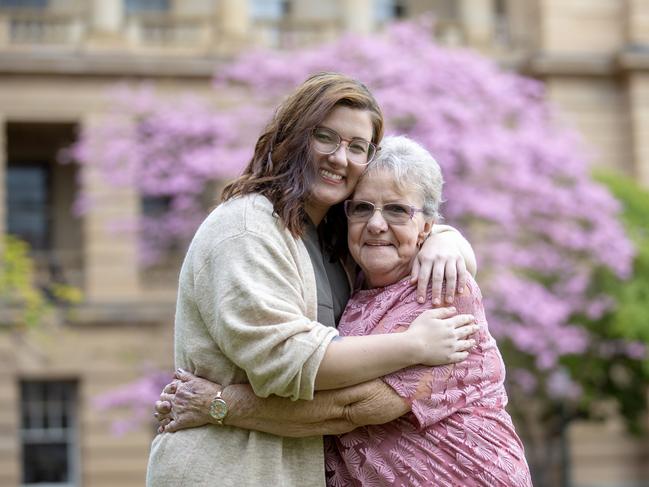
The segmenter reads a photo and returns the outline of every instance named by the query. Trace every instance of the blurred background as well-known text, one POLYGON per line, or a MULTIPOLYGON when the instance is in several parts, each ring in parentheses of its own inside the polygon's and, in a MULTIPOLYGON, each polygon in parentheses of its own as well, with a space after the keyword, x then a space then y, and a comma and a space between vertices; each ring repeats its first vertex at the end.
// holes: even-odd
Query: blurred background
MULTIPOLYGON (((155 431, 151 403, 173 370, 173 317, 177 275, 188 236, 214 203, 224 180, 235 176, 251 153, 254 136, 275 103, 315 69, 345 69, 365 80, 384 106, 391 130, 406 132, 425 142, 440 159, 449 183, 448 221, 464 230, 478 251, 481 285, 498 289, 494 275, 505 273, 491 246, 480 244, 487 225, 524 246, 525 235, 545 239, 584 281, 561 289, 534 267, 517 261, 514 274, 539 282, 538 294, 518 291, 521 300, 538 296, 539 330, 570 346, 537 350, 514 326, 532 322, 495 292, 493 311, 508 309, 494 324, 510 374, 510 409, 523 436, 538 486, 611 487, 649 487, 649 441, 646 436, 649 316, 649 0, 0 0, 0 266, 0 486, 143 486, 149 446, 155 431), (540 174, 557 165, 547 177, 557 196, 575 195, 575 209, 561 213, 577 228, 602 228, 597 243, 571 243, 569 259, 561 243, 569 233, 556 238, 480 214, 480 210, 451 205, 462 181, 485 180, 481 163, 495 158, 526 170, 531 184, 512 193, 505 213, 528 203, 531 209, 520 219, 536 218, 539 201, 526 203, 540 174), (460 130, 479 106, 496 117, 502 107, 507 133, 493 132, 476 116, 471 130, 460 130), (426 73, 444 66, 445 78, 407 100, 391 93, 394 89, 416 94, 426 73), (431 67, 408 62, 388 71, 407 50, 437 61, 431 67), (437 125, 426 119, 446 100, 455 102, 437 125), (571 295, 573 306, 559 313, 547 290, 554 296, 571 295), (542 329, 547 304, 561 316, 554 328, 542 329), (479 149, 467 141, 497 133, 479 149), (444 141, 426 137, 445 123, 444 141), (448 148, 448 140, 467 148, 460 156, 448 148), (170 177, 170 173, 191 174, 185 181, 170 177), (199 148, 188 161, 177 155, 199 148), (416 113, 401 108, 423 102, 416 113), (592 301, 573 297, 575 287, 592 301), (389 30, 401 22, 417 27, 389 30), (320 62, 339 55, 341 64, 320 62)), ((492 183, 494 195, 510 191, 492 183)))

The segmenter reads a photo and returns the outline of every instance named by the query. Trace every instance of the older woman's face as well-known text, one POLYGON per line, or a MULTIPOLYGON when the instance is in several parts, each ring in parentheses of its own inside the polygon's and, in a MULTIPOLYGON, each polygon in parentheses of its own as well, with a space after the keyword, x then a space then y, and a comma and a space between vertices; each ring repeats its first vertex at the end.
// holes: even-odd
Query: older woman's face
MULTIPOLYGON (((319 223, 330 207, 343 201, 351 194, 355 187, 366 166, 353 163, 348 160, 346 149, 348 142, 344 142, 333 154, 322 154, 312 149, 312 156, 317 169, 316 178, 310 190, 310 195, 306 207, 309 216, 315 224, 319 223)), ((357 109, 344 106, 337 106, 319 125, 334 131, 347 141, 356 138, 372 141, 373 127, 370 111, 357 109)))
MULTIPOLYGON (((362 269, 370 287, 382 287, 396 282, 410 275, 412 262, 418 251, 421 244, 431 229, 433 221, 425 217, 421 211, 414 214, 413 218, 402 224, 388 223, 384 218, 382 212, 377 210, 366 222, 348 220, 348 243, 351 255, 362 269)), ((424 200, 415 190, 403 192, 396 186, 393 175, 388 171, 378 171, 364 175, 359 182, 351 200, 360 200, 372 203, 378 208, 390 203, 398 203, 421 208, 424 200)))

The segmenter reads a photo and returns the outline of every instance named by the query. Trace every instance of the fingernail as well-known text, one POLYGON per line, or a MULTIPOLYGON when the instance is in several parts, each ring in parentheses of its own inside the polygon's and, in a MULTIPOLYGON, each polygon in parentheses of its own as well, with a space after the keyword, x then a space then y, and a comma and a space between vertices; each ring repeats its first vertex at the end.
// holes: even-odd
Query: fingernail
POLYGON ((453 298, 451 297, 446 297, 446 301, 447 303, 451 303, 453 302, 453 298))
MULTIPOLYGON (((439 305, 441 304, 441 300, 439 298, 435 298, 433 301, 433 302, 435 305, 439 305)), ((420 302, 422 302, 421 300, 420 302)))
POLYGON ((424 303, 425 299, 424 297, 420 296, 417 298, 417 302, 421 304, 424 303))
POLYGON ((464 292, 464 288, 463 287, 459 287, 461 288, 458 288, 458 293, 460 294, 464 292))

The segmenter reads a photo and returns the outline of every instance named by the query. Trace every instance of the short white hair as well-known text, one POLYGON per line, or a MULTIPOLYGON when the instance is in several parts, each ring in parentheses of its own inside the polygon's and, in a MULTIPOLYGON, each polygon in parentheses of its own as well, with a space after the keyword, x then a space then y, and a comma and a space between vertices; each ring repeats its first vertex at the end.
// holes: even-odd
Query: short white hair
POLYGON ((427 150, 415 141, 405 136, 389 136, 384 138, 375 159, 369 165, 365 174, 369 174, 381 171, 390 171, 394 177, 397 187, 404 192, 416 190, 423 200, 423 211, 424 215, 437 221, 441 218, 439 208, 442 201, 442 194, 443 178, 439 164, 427 150))

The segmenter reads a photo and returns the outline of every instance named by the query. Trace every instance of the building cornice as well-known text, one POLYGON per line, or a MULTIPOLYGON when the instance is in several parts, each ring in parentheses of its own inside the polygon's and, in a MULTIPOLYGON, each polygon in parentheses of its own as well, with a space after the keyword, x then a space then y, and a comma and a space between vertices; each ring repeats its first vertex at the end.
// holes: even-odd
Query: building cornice
POLYGON ((529 56, 522 64, 521 70, 526 73, 537 77, 560 76, 609 76, 615 73, 616 69, 615 56, 579 55, 536 53, 529 56))
POLYGON ((617 59, 620 69, 627 71, 636 71, 649 72, 649 47, 644 46, 640 47, 636 46, 631 46, 630 48, 626 49, 619 54, 617 59))
POLYGON ((0 52, 0 74, 64 76, 133 77, 162 78, 208 79, 212 77, 217 64, 223 61, 223 57, 182 57, 117 54, 94 54, 30 52, 6 52, 0 52))
POLYGON ((649 50, 640 50, 636 48, 627 48, 614 54, 606 55, 582 54, 562 54, 536 53, 528 54, 519 66, 519 70, 525 73, 536 77, 565 76, 579 76, 606 77, 630 74, 637 72, 649 72, 649 50))
MULTIPOLYGON (((132 303, 116 302, 114 303, 85 303, 67 308, 55 308, 54 312, 43 318, 45 324, 55 324, 71 326, 140 326, 144 325, 151 326, 165 326, 171 324, 174 318, 175 304, 171 302, 144 302, 132 303)), ((8 306, 4 308, 0 320, 0 329, 10 329, 16 326, 24 326, 21 308, 8 306)))
MULTIPOLYGON (((213 75, 217 65, 227 60, 226 56, 190 56, 117 53, 87 53, 50 51, 0 51, 0 74, 95 77, 130 77, 155 78, 210 79, 213 75)), ((649 71, 649 49, 642 46, 630 46, 613 54, 602 55, 581 53, 561 54, 542 52, 520 52, 496 55, 496 60, 501 64, 529 75, 542 78, 550 76, 582 76, 605 77, 638 71, 643 72, 649 71)))

